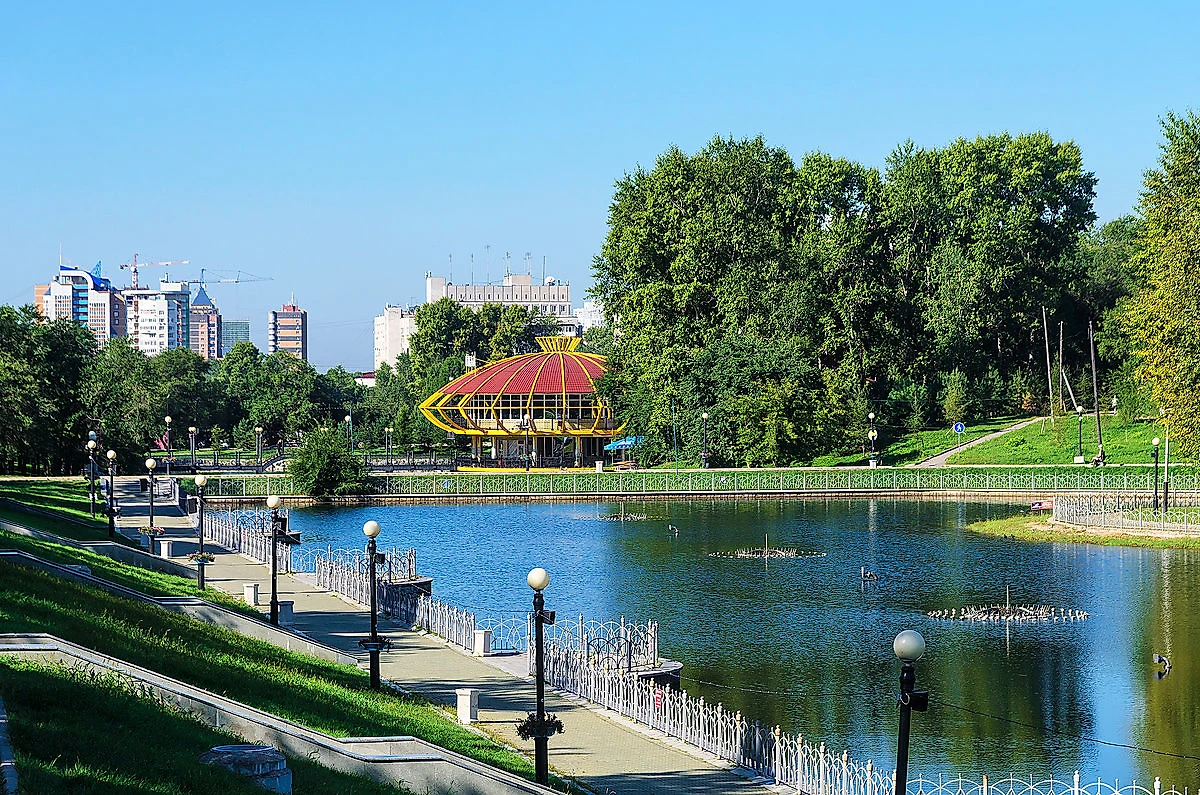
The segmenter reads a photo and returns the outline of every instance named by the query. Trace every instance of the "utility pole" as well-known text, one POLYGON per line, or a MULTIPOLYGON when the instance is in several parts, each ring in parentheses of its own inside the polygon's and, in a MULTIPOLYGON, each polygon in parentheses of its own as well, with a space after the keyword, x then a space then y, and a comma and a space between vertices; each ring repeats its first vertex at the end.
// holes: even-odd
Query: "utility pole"
POLYGON ((1048 386, 1048 403, 1047 410, 1053 421, 1053 382, 1051 370, 1051 365, 1046 308, 1042 305, 1045 346, 1048 386))
POLYGON ((1058 347, 1060 362, 1059 395, 1060 399, 1060 410, 1065 413, 1065 399, 1063 391, 1064 374, 1063 351, 1063 321, 1059 321, 1059 343, 1058 347))
POLYGON ((1094 396, 1094 408, 1097 432, 1098 450, 1098 458, 1101 464, 1104 460, 1104 455, 1098 394, 1097 372, 1096 365, 1095 350, 1092 321, 1089 320, 1088 331, 1092 373, 1092 381, 1094 396))

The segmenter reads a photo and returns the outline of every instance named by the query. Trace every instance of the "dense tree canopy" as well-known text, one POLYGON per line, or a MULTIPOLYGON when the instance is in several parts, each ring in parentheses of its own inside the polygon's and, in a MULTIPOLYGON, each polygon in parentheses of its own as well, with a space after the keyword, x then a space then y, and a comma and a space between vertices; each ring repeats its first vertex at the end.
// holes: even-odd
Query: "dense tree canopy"
POLYGON ((885 172, 821 153, 807 154, 797 166, 786 152, 757 140, 716 139, 694 156, 670 148, 650 170, 640 169, 617 182, 606 241, 594 264, 595 295, 603 301, 615 331, 606 390, 620 416, 647 437, 650 456, 664 456, 680 426, 689 457, 696 457, 702 413, 708 412, 709 450, 731 465, 805 462, 861 443, 870 409, 898 425, 920 426, 937 415, 951 372, 971 385, 961 409, 992 412, 1036 407, 1034 364, 1044 360, 1040 308, 1076 323, 1079 315, 1111 306, 1115 293, 1071 269, 1093 220, 1094 176, 1084 169, 1078 147, 1037 134, 958 140, 943 149, 924 150, 906 142, 889 157, 885 172), (1079 276, 1076 296, 1063 286, 1079 276))

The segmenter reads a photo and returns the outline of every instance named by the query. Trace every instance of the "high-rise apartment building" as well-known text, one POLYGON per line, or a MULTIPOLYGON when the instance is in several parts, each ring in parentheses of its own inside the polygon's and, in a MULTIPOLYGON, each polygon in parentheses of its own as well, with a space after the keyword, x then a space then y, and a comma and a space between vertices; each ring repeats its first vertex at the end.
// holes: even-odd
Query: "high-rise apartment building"
POLYGON ((205 290, 202 284, 190 305, 190 346, 193 351, 202 357, 209 360, 219 359, 222 355, 222 317, 205 290))
POLYGON ((227 355, 238 342, 250 342, 250 320, 223 320, 220 329, 220 336, 221 356, 227 355))
POLYGON ((162 280, 156 288, 138 288, 125 291, 128 308, 128 334, 136 347, 149 357, 173 348, 190 348, 190 286, 184 282, 170 282, 162 280))
POLYGON ((108 280, 99 276, 99 267, 93 273, 70 266, 60 266, 56 280, 46 285, 35 285, 35 304, 41 314, 50 320, 62 318, 73 320, 91 330, 98 343, 102 344, 111 338, 125 335, 128 320, 126 302, 120 291, 113 288, 108 280))
POLYGON ((283 304, 281 310, 274 310, 268 313, 268 354, 281 350, 290 352, 303 360, 307 360, 307 312, 294 304, 283 304))
POLYGON ((398 356, 409 351, 411 336, 416 333, 415 311, 406 307, 385 305, 384 314, 375 317, 374 326, 374 367, 377 371, 383 363, 392 365, 398 356))

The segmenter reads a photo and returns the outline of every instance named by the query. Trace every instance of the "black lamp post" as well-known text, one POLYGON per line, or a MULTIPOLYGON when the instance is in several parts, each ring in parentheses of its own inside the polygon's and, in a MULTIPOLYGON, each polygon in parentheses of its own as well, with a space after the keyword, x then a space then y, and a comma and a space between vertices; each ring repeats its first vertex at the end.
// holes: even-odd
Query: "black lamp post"
POLYGON ((271 512, 270 519, 270 565, 271 587, 270 612, 269 620, 272 625, 278 626, 279 620, 279 605, 277 587, 277 545, 279 533, 278 528, 280 519, 278 510, 281 500, 277 495, 269 495, 266 503, 271 512))
POLYGON ((868 436, 870 443, 870 453, 869 458, 873 465, 877 460, 876 441, 878 437, 878 433, 875 424, 875 420, 876 416, 874 412, 868 412, 869 425, 868 436))
POLYGON ((196 467, 196 438, 197 430, 196 426, 189 426, 188 430, 189 436, 190 462, 192 470, 195 471, 196 467))
POLYGON ((389 470, 391 469, 392 461, 392 437, 394 429, 390 426, 385 428, 385 453, 389 470))
POLYGON ((170 476, 171 466, 172 451, 171 440, 171 427, 172 419, 169 415, 164 417, 166 428, 166 474, 170 476))
POLYGON ((553 625, 555 621, 554 611, 545 611, 542 591, 549 585, 550 577, 545 569, 539 567, 531 570, 527 576, 527 583, 536 592, 533 599, 535 638, 536 725, 534 734, 535 748, 535 781, 544 785, 548 784, 548 733, 546 729, 544 695, 544 625, 553 625))
MULTIPOLYGON (((91 518, 95 518, 95 480, 96 468, 95 453, 97 446, 97 441, 90 437, 86 445, 88 451, 89 459, 88 478, 89 476, 89 505, 91 518)), ((94 437, 94 432, 89 433, 94 437)))
POLYGON ((370 636, 359 641, 359 645, 366 649, 369 655, 370 687, 375 690, 379 690, 381 685, 380 664, 380 653, 386 642, 377 633, 377 565, 384 556, 377 552, 376 539, 382 529, 377 521, 371 520, 364 524, 363 531, 367 538, 367 552, 369 564, 370 612, 370 636))
POLYGON ((352 454, 353 450, 353 432, 352 415, 348 412, 344 418, 346 425, 346 430, 348 449, 352 454))
POLYGON ((263 428, 257 425, 254 429, 256 436, 256 464, 261 470, 262 462, 262 440, 263 428))
POLYGON ((893 792, 902 795, 907 791, 907 776, 911 711, 925 712, 928 706, 928 691, 914 691, 915 683, 915 670, 914 663, 923 656, 925 649, 925 641, 922 635, 914 630, 904 630, 896 636, 893 646, 894 652, 903 664, 900 676, 899 706, 900 710, 896 774, 893 792))
POLYGON ((1159 510, 1158 489, 1158 471, 1159 453, 1160 437, 1154 437, 1152 441, 1153 475, 1153 510, 1156 514, 1159 510))
POLYGON ((118 454, 113 450, 109 450, 106 455, 108 462, 108 473, 109 477, 108 484, 109 503, 108 518, 108 530, 110 539, 115 537, 115 520, 117 509, 117 502, 114 487, 116 465, 115 460, 118 454))
MULTIPOLYGON (((148 471, 149 479, 149 526, 154 527, 154 499, 155 493, 154 471, 157 465, 157 460, 151 457, 146 459, 145 464, 148 471)), ((151 540, 151 551, 153 551, 152 536, 150 536, 151 540)))
POLYGON ((194 480, 197 490, 198 520, 197 524, 198 534, 198 556, 196 560, 197 566, 197 585, 200 590, 205 590, 205 568, 206 562, 204 558, 205 551, 204 546, 205 535, 204 520, 204 488, 207 482, 207 476, 198 473, 194 480))
POLYGON ((702 412, 702 451, 701 455, 703 468, 709 468, 709 456, 707 448, 707 420, 709 416, 707 412, 702 412))
POLYGON ((531 467, 530 433, 532 425, 531 414, 525 413, 523 420, 523 428, 525 432, 525 454, 526 472, 530 471, 531 467))
POLYGON ((1083 412, 1084 410, 1082 406, 1076 406, 1078 418, 1078 442, 1077 457, 1082 460, 1083 456, 1082 443, 1082 424, 1083 412))

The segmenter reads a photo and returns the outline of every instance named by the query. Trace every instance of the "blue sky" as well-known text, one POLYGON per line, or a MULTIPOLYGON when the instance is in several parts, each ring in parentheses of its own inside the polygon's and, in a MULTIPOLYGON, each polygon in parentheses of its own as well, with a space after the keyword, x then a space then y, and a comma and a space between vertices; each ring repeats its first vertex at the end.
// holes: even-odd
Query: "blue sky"
POLYGON ((1200 12, 1192 5, 1139 10, 1103 3, 821 4, 440 4, 300 3, 8 4, 0 34, 0 302, 25 303, 55 269, 59 245, 76 264, 114 266, 131 258, 191 260, 174 278, 241 270, 274 280, 209 290, 227 317, 248 317, 262 345, 266 311, 294 296, 310 313, 310 359, 320 367, 370 368, 372 318, 384 305, 423 299, 425 271, 445 274, 452 253, 455 281, 466 281, 470 254, 480 281, 487 244, 495 279, 507 250, 516 268, 526 253, 572 284, 576 305, 590 282, 589 267, 603 240, 613 181, 673 144, 694 151, 714 135, 762 136, 798 157, 817 149, 877 166, 906 137, 926 147, 990 132, 1043 130, 1080 143, 1087 167, 1099 176, 1097 211, 1104 221, 1129 211, 1158 152, 1158 116, 1196 106, 1200 12))

